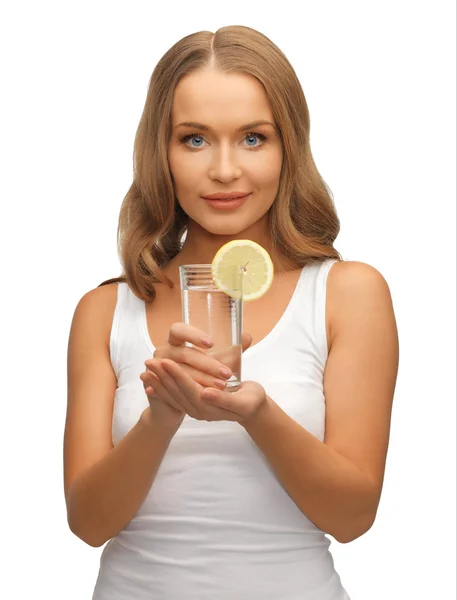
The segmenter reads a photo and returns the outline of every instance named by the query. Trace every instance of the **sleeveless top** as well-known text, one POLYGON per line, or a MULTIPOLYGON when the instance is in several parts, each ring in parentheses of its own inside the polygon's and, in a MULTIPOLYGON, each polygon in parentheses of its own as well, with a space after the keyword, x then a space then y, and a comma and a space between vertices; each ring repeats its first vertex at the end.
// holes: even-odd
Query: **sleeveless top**
MULTIPOLYGON (((198 421, 186 416, 170 444, 147 496, 136 514, 124 529, 107 543, 103 549, 93 600, 348 600, 329 551, 330 541, 299 509, 283 487, 261 451, 239 423, 198 421)), ((326 283, 329 270, 336 260, 309 263, 303 268, 290 302, 277 324, 266 337, 243 353, 241 378, 259 382, 274 401, 292 418, 322 442, 325 434, 325 398, 323 392, 323 376, 328 354, 325 319, 326 283)), ((115 446, 136 423, 148 403, 140 376, 154 350, 147 328, 145 303, 134 295, 126 283, 120 283, 110 339, 111 360, 118 380, 113 412, 112 437, 115 446)))

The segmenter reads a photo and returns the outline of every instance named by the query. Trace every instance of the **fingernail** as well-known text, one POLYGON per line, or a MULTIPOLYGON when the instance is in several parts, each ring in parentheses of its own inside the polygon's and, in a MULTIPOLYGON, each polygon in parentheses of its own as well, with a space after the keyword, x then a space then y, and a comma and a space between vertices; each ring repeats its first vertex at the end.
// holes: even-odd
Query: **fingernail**
POLYGON ((226 379, 229 379, 232 375, 231 371, 225 368, 223 368, 219 370, 218 374, 226 379))
POLYGON ((213 341, 209 338, 202 338, 202 344, 208 347, 214 346, 213 345, 213 341))
POLYGON ((220 389, 225 389, 227 382, 224 380, 217 379, 215 380, 214 381, 214 386, 220 389))

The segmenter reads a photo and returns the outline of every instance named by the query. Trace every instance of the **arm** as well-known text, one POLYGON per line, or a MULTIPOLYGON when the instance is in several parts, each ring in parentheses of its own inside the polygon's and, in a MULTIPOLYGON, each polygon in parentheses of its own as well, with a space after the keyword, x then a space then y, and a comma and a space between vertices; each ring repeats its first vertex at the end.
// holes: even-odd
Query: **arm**
POLYGON ((67 512, 70 529, 85 542, 94 547, 99 547, 116 535, 127 525, 137 512, 151 487, 174 432, 167 432, 150 421, 149 406, 143 413, 137 423, 125 436, 114 449, 74 480, 67 495, 67 512))
POLYGON ((269 397, 252 419, 242 424, 269 461, 282 484, 301 510, 320 528, 342 543, 352 541, 367 531, 374 521, 381 493, 389 435, 391 411, 398 366, 398 336, 389 288, 380 273, 365 263, 336 263, 329 273, 327 287, 328 307, 334 317, 331 321, 331 345, 324 375, 324 391, 326 399, 326 436, 323 444, 285 414, 269 397))
POLYGON ((68 524, 73 533, 91 546, 98 547, 122 530, 135 514, 149 491, 169 443, 176 429, 159 425, 151 416, 150 407, 144 411, 137 423, 114 449, 111 434, 113 403, 117 382, 110 362, 109 349, 109 337, 117 294, 117 285, 111 284, 91 291, 82 298, 75 311, 71 328, 68 351, 68 401, 64 440, 64 479, 68 524))

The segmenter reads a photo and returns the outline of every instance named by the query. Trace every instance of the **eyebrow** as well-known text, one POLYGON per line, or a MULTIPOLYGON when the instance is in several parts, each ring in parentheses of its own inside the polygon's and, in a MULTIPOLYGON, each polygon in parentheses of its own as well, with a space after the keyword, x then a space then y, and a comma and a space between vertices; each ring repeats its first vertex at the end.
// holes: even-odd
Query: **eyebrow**
MULTIPOLYGON (((272 122, 265 120, 259 120, 254 122, 243 125, 239 127, 237 131, 247 131, 255 128, 261 125, 269 125, 276 128, 272 122)), ((189 127, 203 131, 210 131, 211 129, 210 127, 200 123, 194 122, 182 122, 175 126, 175 128, 181 127, 186 126, 184 127, 189 127)))

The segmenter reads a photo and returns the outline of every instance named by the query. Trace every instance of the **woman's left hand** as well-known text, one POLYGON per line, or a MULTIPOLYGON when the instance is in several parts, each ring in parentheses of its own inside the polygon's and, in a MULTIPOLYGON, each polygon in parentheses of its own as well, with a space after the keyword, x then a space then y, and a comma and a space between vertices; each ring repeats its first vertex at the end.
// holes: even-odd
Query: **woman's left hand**
POLYGON ((234 421, 242 423, 252 418, 266 402, 266 392, 260 384, 251 381, 243 382, 236 392, 229 392, 210 387, 204 387, 195 381, 174 361, 167 359, 150 361, 147 372, 142 374, 142 380, 153 388, 154 393, 149 393, 170 404, 174 402, 178 403, 188 415, 198 420, 213 421, 234 421))

